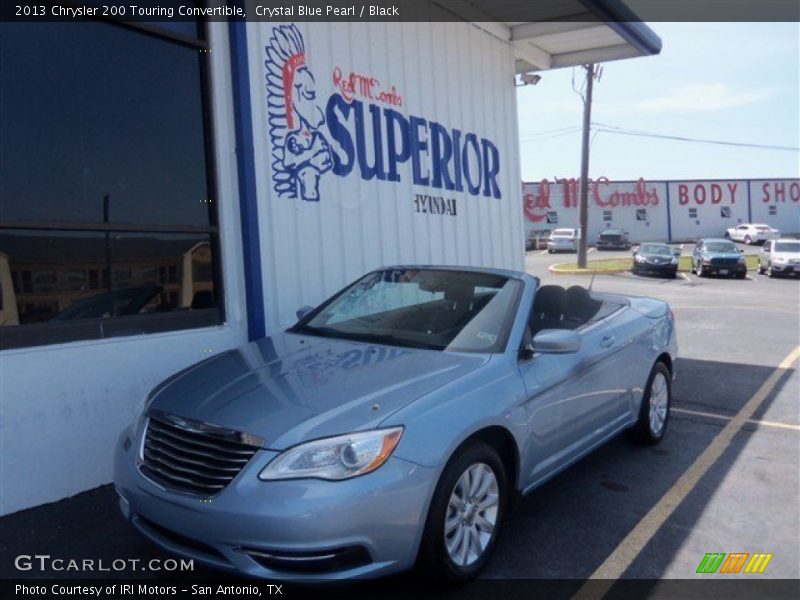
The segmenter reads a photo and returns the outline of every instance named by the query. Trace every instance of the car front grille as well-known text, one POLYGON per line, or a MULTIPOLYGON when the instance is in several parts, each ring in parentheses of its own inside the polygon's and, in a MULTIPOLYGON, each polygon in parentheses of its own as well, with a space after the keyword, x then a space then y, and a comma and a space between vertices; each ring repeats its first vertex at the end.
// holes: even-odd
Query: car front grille
POLYGON ((143 475, 165 488, 175 491, 206 496, 212 496, 220 492, 232 481, 258 450, 261 441, 254 436, 165 415, 149 415, 141 451, 139 468, 143 475))
POLYGON ((711 264, 715 266, 735 266, 738 262, 738 258, 711 258, 711 264))

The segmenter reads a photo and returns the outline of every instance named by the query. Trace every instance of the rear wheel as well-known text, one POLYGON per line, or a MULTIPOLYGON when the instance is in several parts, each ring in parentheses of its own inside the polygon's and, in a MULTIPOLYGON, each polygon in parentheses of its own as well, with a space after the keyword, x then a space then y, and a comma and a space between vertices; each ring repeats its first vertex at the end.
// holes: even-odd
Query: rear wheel
POLYGON ((654 445, 661 441, 666 431, 669 419, 671 406, 671 374, 665 364, 659 361, 653 366, 646 385, 637 421, 630 431, 631 436, 636 442, 649 445, 654 445))
POLYGON ((768 263, 766 270, 766 273, 769 278, 773 278, 777 275, 776 274, 772 267, 771 263, 768 263))
POLYGON ((730 233, 727 230, 724 235, 724 238, 727 239, 731 239, 730 233))
POLYGON ((759 261, 757 270, 758 274, 763 275, 765 272, 765 270, 761 262, 760 263, 759 261))
POLYGON ((502 461, 495 449, 483 442, 474 442, 467 446, 451 459, 441 476, 432 499, 418 558, 418 565, 424 574, 432 577, 454 581, 465 581, 474 578, 488 561, 495 547, 507 506, 508 493, 505 469, 502 461))
POLYGON ((744 239, 744 243, 747 245, 751 245, 752 244, 752 240, 750 236, 748 235, 746 235, 744 239))

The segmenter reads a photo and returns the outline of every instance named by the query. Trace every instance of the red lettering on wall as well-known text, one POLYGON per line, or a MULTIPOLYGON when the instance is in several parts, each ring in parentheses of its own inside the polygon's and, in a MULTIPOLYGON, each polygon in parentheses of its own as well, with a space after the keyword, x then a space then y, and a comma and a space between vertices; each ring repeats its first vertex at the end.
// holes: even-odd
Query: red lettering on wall
POLYGON ((738 184, 736 183, 728 183, 727 186, 730 193, 730 197, 731 205, 735 204, 735 195, 738 184))
POLYGON ((679 192, 679 204, 684 205, 688 204, 689 200, 688 193, 688 186, 684 184, 679 184, 678 188, 679 192))
POLYGON ((530 193, 524 194, 523 199, 524 214, 528 220, 535 222, 541 222, 546 216, 546 211, 551 208, 550 203, 550 183, 547 179, 543 179, 539 185, 539 190, 537 195, 530 193))

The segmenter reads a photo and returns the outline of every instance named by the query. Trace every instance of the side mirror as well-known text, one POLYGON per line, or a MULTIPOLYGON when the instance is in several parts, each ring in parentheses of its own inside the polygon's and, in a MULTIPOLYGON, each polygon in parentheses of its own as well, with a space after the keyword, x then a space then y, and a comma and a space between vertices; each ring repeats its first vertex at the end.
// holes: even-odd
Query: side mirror
POLYGON ((540 332, 533 338, 532 347, 533 352, 548 354, 564 354, 577 352, 580 348, 581 342, 581 338, 579 334, 572 330, 558 329, 548 329, 540 332))
POLYGON ((296 315, 299 321, 300 320, 301 320, 311 312, 314 310, 314 307, 307 305, 300 308, 296 311, 296 315))

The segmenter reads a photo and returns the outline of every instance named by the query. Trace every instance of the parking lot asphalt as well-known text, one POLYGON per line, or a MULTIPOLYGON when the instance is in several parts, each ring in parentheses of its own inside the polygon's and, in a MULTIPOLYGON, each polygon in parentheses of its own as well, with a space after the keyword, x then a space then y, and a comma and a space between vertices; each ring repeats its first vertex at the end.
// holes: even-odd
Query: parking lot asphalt
MULTIPOLYGON (((674 408, 667 435, 659 446, 642 448, 620 436, 524 498, 508 520, 496 552, 482 578, 582 580, 591 576, 634 578, 692 578, 705 553, 762 552, 774 554, 764 574, 756 577, 800 578, 800 383, 797 360, 788 365, 786 359, 800 344, 800 279, 768 279, 752 272, 747 280, 699 279, 693 275, 667 280, 623 274, 595 276, 592 286, 597 291, 658 297, 669 302, 676 316, 680 354, 674 391, 674 408)), ((108 485, 70 499, 0 518, 0 556, 41 553, 64 557, 148 559, 167 555, 140 537, 119 513, 113 491, 108 485)), ((589 285, 589 276, 550 275, 547 265, 574 259, 574 255, 553 255, 536 251, 526 253, 526 269, 546 283, 589 285)), ((1 577, 25 576, 4 559, 0 572, 1 577)), ((198 566, 190 577, 217 575, 198 566)), ((121 571, 118 576, 156 576, 160 574, 121 571)))

